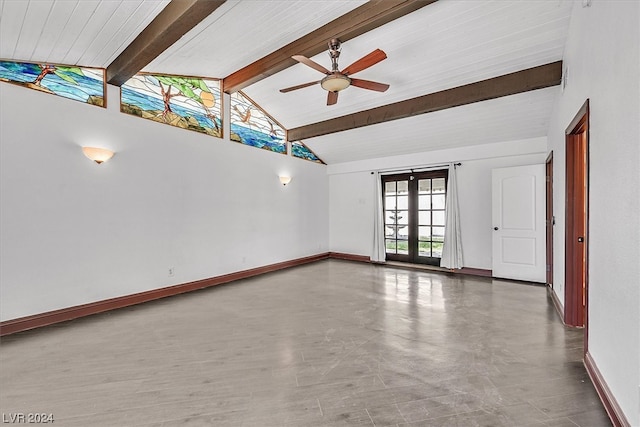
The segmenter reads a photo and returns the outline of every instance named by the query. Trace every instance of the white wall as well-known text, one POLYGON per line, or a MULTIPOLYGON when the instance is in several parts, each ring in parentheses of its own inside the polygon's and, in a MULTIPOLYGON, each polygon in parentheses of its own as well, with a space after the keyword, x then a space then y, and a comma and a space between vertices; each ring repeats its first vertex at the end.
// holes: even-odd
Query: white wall
POLYGON ((575 2, 564 57, 564 67, 568 70, 566 87, 555 105, 548 133, 550 147, 554 152, 554 213, 557 221, 554 249, 554 288, 560 300, 564 302, 564 266, 565 130, 586 100, 590 100, 589 219, 589 352, 632 426, 640 426, 640 397, 638 388, 640 383, 640 207, 639 203, 640 193, 640 1, 609 1, 593 0, 590 7, 582 7, 582 2, 575 2))
POLYGON ((109 86, 109 108, 105 109, 7 84, 0 83, 1 134, 0 243, 0 319, 5 320, 206 278, 328 251, 328 182, 325 166, 119 113, 119 88, 109 86), (109 162, 98 165, 84 158, 81 145, 105 146, 117 152, 109 162), (278 182, 278 173, 289 173, 294 179, 285 187, 278 182), (169 267, 176 269, 173 277, 168 276, 169 267))
POLYGON ((331 251, 370 256, 373 244, 373 203, 375 195, 374 178, 370 171, 381 169, 415 167, 461 161, 463 165, 458 168, 458 188, 464 259, 466 267, 485 269, 491 269, 492 222, 491 217, 491 170, 495 168, 544 163, 546 156, 546 137, 526 140, 505 142, 401 156, 330 165, 327 170, 330 175, 330 237, 329 242, 331 251))

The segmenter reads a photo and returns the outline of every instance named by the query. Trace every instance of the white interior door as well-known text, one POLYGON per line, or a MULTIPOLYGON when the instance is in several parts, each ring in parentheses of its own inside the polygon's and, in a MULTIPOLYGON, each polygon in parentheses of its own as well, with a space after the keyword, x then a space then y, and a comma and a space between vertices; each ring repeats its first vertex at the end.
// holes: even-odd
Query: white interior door
POLYGON ((544 283, 546 278, 545 269, 545 236, 545 166, 541 164, 496 169, 492 170, 492 218, 493 222, 492 263, 492 272, 494 277, 498 277, 544 283))

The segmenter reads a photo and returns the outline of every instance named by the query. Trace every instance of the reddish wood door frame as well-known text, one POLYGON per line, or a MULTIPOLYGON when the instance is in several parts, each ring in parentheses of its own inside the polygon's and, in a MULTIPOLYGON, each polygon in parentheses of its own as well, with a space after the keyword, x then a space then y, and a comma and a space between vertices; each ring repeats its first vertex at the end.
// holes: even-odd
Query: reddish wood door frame
MULTIPOLYGON (((566 134, 566 172, 565 227, 565 288, 564 321, 568 326, 587 327, 588 307, 588 157, 589 131, 589 104, 587 100, 567 129, 566 134)), ((587 349, 587 334, 585 330, 585 352, 587 349)))
POLYGON ((546 284, 553 290, 553 227, 555 224, 555 220, 553 214, 553 150, 549 155, 546 161, 546 174, 545 178, 546 182, 546 251, 546 284))

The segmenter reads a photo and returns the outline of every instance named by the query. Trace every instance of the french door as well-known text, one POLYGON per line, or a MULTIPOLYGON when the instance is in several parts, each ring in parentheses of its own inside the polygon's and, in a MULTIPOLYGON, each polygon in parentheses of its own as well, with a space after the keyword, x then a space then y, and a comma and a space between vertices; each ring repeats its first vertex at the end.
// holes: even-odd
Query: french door
POLYGON ((440 265, 445 232, 445 211, 447 176, 447 170, 438 170, 418 173, 387 175, 383 177, 386 259, 391 260, 434 265, 440 265))

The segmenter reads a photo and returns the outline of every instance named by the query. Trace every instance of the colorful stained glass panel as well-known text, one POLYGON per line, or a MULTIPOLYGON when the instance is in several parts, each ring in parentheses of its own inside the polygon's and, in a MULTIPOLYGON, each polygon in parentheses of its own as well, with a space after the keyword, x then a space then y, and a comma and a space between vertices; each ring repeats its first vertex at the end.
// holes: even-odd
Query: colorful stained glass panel
POLYGON ((285 154, 287 153, 287 147, 284 129, 251 100, 240 91, 231 94, 231 119, 230 123, 231 131, 230 139, 251 146, 285 154))
POLYGON ((325 163, 311 151, 305 144, 300 141, 292 142, 292 156, 300 158, 321 164, 325 163))
POLYGON ((210 79, 169 75, 159 75, 140 73, 131 78, 122 86, 121 95, 121 112, 182 128, 222 138, 221 96, 220 81, 216 79, 210 79))
POLYGON ((56 95, 94 105, 105 107, 105 86, 104 69, 61 65, 6 61, 0 61, 0 81, 11 83, 42 92, 56 95))

